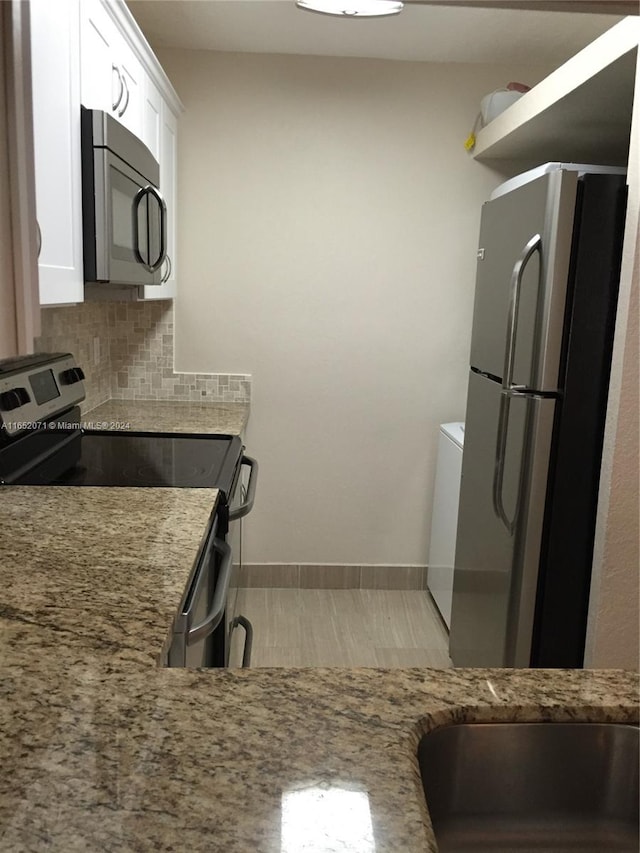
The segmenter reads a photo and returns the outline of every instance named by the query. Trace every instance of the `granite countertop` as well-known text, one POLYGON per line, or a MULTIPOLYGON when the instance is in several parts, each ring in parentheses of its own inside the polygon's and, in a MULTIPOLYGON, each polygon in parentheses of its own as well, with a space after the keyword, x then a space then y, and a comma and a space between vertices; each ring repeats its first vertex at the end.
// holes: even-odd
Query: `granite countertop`
MULTIPOLYGON (((151 488, 43 487, 2 487, 0 507, 0 616, 19 625, 49 631, 73 655, 77 651, 106 654, 112 667, 117 660, 146 667, 155 665, 161 660, 172 622, 204 538, 219 494, 216 489, 151 488)), ((53 666, 47 647, 47 665, 53 666)))
POLYGON ((82 414, 82 424, 91 429, 105 429, 157 432, 176 432, 202 434, 219 434, 240 435, 246 426, 250 409, 249 403, 206 403, 178 401, 118 400, 112 399, 82 414))
MULTIPOLYGON (((126 673, 85 652, 47 666, 32 647, 30 656, 8 667, 2 680, 0 709, 3 788, 0 803, 0 851, 224 851, 228 853, 293 853, 306 849, 334 853, 432 853, 436 851, 414 757, 421 733, 436 726, 461 720, 637 720, 636 679, 621 673, 399 670, 281 669, 226 671, 152 670, 126 673), (358 791, 369 815, 375 846, 339 841, 344 827, 333 804, 330 817, 300 801, 306 797, 347 798, 358 791), (292 843, 296 825, 311 828, 316 847, 292 843)), ((39 627, 32 634, 39 648, 52 649, 56 634, 39 627)), ((9 640, 17 644, 21 626, 9 623, 9 640)))
MULTIPOLYGON (((436 849, 420 784, 415 752, 421 734, 441 725, 466 720, 638 721, 638 675, 619 671, 289 669, 199 671, 164 669, 156 665, 166 644, 166 633, 211 509, 212 495, 205 490, 4 487, 0 507, 0 635, 0 851, 224 851, 228 853, 290 853, 320 849, 326 853, 432 853, 436 849), (339 839, 345 823, 337 818, 335 799, 346 807, 356 793, 370 821, 371 841, 365 819, 360 841, 339 839), (305 847, 300 832, 311 829, 316 847, 305 847), (330 807, 330 821, 321 821, 324 801, 330 807)), ((353 811, 346 823, 358 836, 353 811)))

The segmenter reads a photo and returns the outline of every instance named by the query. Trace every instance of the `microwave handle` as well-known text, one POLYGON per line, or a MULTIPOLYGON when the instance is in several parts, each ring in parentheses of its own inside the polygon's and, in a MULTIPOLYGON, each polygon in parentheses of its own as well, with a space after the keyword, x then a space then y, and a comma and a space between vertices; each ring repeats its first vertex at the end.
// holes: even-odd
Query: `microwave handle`
POLYGON ((156 198, 160 211, 160 250, 159 255, 154 264, 149 264, 149 271, 154 272, 160 268, 166 259, 167 253, 167 208, 166 203, 160 191, 151 185, 146 188, 149 194, 156 198))
MULTIPOLYGON (((159 269, 164 262, 167 254, 167 208, 164 199, 159 191, 151 185, 147 185, 139 190, 136 194, 133 204, 134 242, 134 254, 138 262, 147 270, 152 273, 159 269), (151 263, 149 258, 143 258, 139 247, 139 236, 138 211, 143 199, 151 195, 156 199, 160 212, 160 248, 159 255, 155 262, 151 263)), ((147 248, 150 244, 149 217, 147 213, 147 248)))
MULTIPOLYGON (((134 232, 133 236, 134 250, 134 254, 137 261, 149 271, 149 259, 143 258, 140 251, 139 234, 139 208, 144 198, 148 196, 149 186, 140 188, 133 199, 133 224, 134 232)), ((147 217, 147 252, 149 247, 149 235, 148 214, 147 217)))

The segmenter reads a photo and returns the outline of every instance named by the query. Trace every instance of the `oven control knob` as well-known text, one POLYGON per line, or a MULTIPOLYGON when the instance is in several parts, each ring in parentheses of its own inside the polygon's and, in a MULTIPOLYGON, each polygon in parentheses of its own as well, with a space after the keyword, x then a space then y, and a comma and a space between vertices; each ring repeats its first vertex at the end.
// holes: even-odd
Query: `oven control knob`
POLYGON ((24 405, 30 402, 31 398, 26 388, 24 387, 20 387, 13 389, 18 396, 20 401, 20 405, 24 405))
POLYGON ((15 388, 0 394, 0 409, 6 411, 10 411, 20 407, 30 401, 30 397, 25 387, 21 387, 19 388, 15 388))
POLYGON ((79 367, 74 367, 63 371, 60 374, 60 380, 62 385, 70 385, 83 380, 85 378, 83 370, 79 367))

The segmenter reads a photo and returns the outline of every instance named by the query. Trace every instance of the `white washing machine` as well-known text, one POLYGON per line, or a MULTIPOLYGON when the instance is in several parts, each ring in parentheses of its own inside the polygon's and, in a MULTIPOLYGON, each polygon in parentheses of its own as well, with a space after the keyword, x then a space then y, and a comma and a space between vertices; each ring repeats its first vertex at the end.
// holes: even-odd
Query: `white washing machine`
POLYGON ((440 428, 428 564, 427 585, 448 629, 450 626, 452 599, 455 550, 464 436, 464 422, 441 424, 440 428))

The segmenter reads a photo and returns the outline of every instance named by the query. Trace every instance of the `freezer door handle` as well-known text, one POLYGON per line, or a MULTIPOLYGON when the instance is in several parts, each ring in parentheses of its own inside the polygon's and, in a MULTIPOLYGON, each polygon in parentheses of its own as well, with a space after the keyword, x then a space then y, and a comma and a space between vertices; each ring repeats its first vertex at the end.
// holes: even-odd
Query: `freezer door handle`
POLYGON ((542 239, 540 234, 535 234, 527 243, 513 268, 510 283, 510 297, 507 322, 502 386, 505 391, 514 389, 518 390, 520 386, 513 386, 513 374, 515 362, 515 355, 520 297, 524 272, 529 261, 535 251, 541 252, 542 239))

